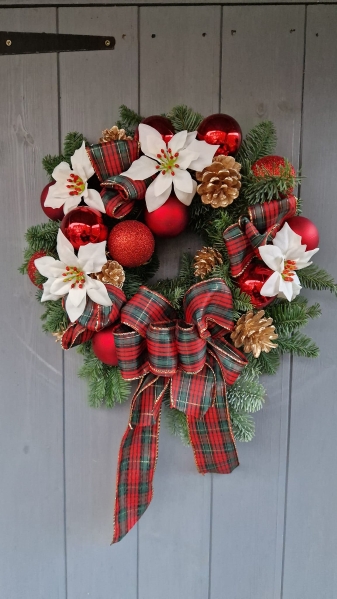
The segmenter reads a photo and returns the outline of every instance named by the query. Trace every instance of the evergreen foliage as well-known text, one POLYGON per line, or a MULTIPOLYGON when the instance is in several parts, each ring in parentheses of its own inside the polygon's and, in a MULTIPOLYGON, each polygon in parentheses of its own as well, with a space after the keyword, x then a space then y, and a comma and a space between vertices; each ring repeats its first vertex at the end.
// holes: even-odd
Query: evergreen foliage
POLYGON ((314 264, 312 264, 304 269, 298 270, 296 274, 298 275, 301 285, 305 288, 313 290, 328 290, 336 295, 337 295, 337 285, 334 280, 332 276, 328 274, 325 270, 314 264))
POLYGON ((64 161, 67 162, 71 167, 71 157, 77 149, 79 149, 84 141, 87 141, 82 134, 78 132, 69 132, 66 136, 64 142, 63 154, 53 156, 49 154, 44 157, 42 163, 43 167, 49 176, 50 180, 52 180, 52 174, 54 170, 57 165, 64 161))
POLYGON ((284 336, 279 336, 277 340, 278 348, 279 353, 291 353, 295 355, 304 357, 309 358, 315 358, 319 356, 319 349, 315 343, 307 336, 297 331, 292 335, 288 337, 284 336))
POLYGON ((257 125, 251 130, 243 141, 236 158, 237 161, 242 164, 248 162, 250 165, 255 163, 258 159, 275 153, 277 138, 275 126, 271 121, 263 121, 257 125))
POLYGON ((261 410, 263 406, 265 394, 265 389, 258 381, 253 379, 249 381, 245 380, 240 376, 239 379, 231 386, 227 390, 227 396, 230 408, 235 412, 243 412, 241 411, 252 413, 261 410))
POLYGON ((163 404, 165 409, 165 416, 166 424, 169 430, 174 436, 178 436, 181 440, 185 446, 190 445, 190 440, 186 414, 174 408, 170 408, 170 397, 168 389, 165 393, 163 400, 163 404))
MULTIPOLYGON (((67 314, 64 309, 62 303, 62 299, 54 301, 48 301, 43 304, 45 311, 40 318, 43 322, 42 328, 45 332, 54 333, 58 333, 66 329, 69 323, 68 319, 67 314)), ((43 291, 39 291, 37 295, 41 297, 43 291)))
POLYGON ((121 105, 119 109, 120 117, 116 124, 120 129, 124 129, 127 135, 132 136, 139 123, 143 120, 143 117, 137 114, 134 110, 130 109, 125 105, 121 105))
POLYGON ((302 296, 299 296, 291 302, 283 301, 277 304, 269 306, 265 310, 266 316, 273 318, 273 323, 278 334, 288 336, 300 328, 306 326, 309 320, 321 316, 320 304, 316 303, 310 306, 308 304, 308 300, 302 296))
POLYGON ((170 112, 165 115, 171 121, 174 128, 175 132, 178 132, 186 130, 190 132, 196 131, 203 119, 203 116, 185 105, 178 105, 173 108, 170 112))
POLYGON ((231 411, 232 426, 232 430, 235 440, 243 442, 248 442, 252 440, 255 434, 255 425, 253 417, 249 414, 244 412, 239 412, 231 411))
POLYGON ((291 171, 292 167, 290 163, 286 161, 284 167, 280 167, 280 175, 274 175, 270 174, 266 171, 263 176, 257 176, 251 171, 242 178, 242 193, 248 206, 254 204, 277 199, 280 199, 289 193, 289 190, 293 189, 300 178, 294 176, 291 171))
POLYGON ((43 250, 49 255, 54 255, 56 258, 56 251, 57 235, 60 223, 51 220, 46 223, 32 226, 28 229, 25 235, 26 242, 28 243, 28 247, 24 251, 24 260, 22 264, 19 268, 19 272, 26 275, 27 271, 28 262, 35 252, 43 250))

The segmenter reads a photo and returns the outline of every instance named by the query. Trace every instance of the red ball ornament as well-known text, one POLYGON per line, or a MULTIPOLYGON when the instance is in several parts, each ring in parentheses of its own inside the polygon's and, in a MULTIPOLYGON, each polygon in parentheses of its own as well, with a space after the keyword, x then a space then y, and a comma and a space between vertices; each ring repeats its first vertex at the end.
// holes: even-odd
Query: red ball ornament
POLYGON ((262 287, 266 281, 274 272, 261 262, 252 261, 248 266, 242 275, 241 274, 237 281, 241 292, 246 293, 250 297, 252 305, 256 308, 262 308, 270 304, 277 296, 271 297, 262 296, 260 293, 262 287))
POLYGON ((114 227, 110 233, 108 241, 108 248, 112 258, 121 264, 122 266, 130 268, 139 266, 149 261, 154 251, 155 245, 154 238, 149 228, 143 223, 133 220, 121 222, 114 227))
MULTIPOLYGON (((142 121, 142 124, 146 124, 152 127, 156 130, 162 135, 163 141, 167 144, 172 138, 174 134, 174 128, 171 122, 168 118, 158 115, 154 115, 146 118, 142 121)), ((139 132, 137 127, 134 135, 134 139, 139 140, 139 132)))
POLYGON ((41 289, 43 288, 43 284, 37 284, 36 279, 36 275, 38 271, 34 263, 36 259, 41 257, 46 256, 46 252, 42 250, 34 253, 32 257, 30 259, 27 265, 27 273, 29 278, 33 284, 37 287, 41 289))
POLYGON ((291 229, 297 234, 301 236, 302 240, 302 245, 306 245, 308 251, 315 249, 319 246, 319 233, 317 228, 313 222, 309 219, 305 217, 301 216, 295 216, 290 218, 287 222, 291 229))
POLYGON ((46 185, 42 191, 40 198, 41 206, 41 207, 43 211, 49 219, 56 221, 61 220, 63 219, 64 215, 63 207, 58 208, 46 207, 44 204, 48 194, 49 190, 49 188, 56 182, 52 181, 46 185))
POLYGON ((104 225, 102 215, 98 210, 89 207, 81 206, 72 210, 65 215, 61 224, 61 229, 63 233, 77 251, 80 247, 89 243, 98 243, 106 240, 108 236, 108 228, 104 225))
POLYGON ((206 141, 208 144, 220 146, 214 155, 235 155, 241 146, 242 137, 242 133, 239 123, 232 117, 225 114, 214 114, 204 119, 198 127, 197 139, 206 141))
POLYGON ((184 231, 187 226, 189 220, 188 207, 181 202, 175 197, 175 196, 171 195, 163 206, 152 212, 148 212, 145 208, 144 218, 147 225, 154 234, 160 237, 175 237, 184 231))
POLYGON ((92 341, 92 348, 94 353, 97 358, 105 364, 112 366, 118 366, 118 361, 113 333, 113 327, 108 327, 94 334, 92 341))
MULTIPOLYGON (((270 155, 262 158, 256 161, 252 166, 252 170, 255 176, 263 178, 267 175, 271 175, 280 176, 281 172, 287 165, 287 161, 282 156, 270 155)), ((294 177, 296 176, 296 172, 294 167, 291 165, 290 175, 294 177)), ((294 187, 288 188, 288 193, 292 193, 294 187)))

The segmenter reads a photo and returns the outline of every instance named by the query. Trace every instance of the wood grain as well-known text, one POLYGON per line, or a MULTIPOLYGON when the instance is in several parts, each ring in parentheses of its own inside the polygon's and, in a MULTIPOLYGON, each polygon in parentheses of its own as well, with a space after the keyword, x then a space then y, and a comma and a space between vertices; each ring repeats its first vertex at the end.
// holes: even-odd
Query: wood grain
MULTIPOLYGON (((164 7, 172 5, 197 5, 224 5, 223 0, 196 0, 192 3, 191 0, 170 0, 165 0, 165 2, 159 4, 164 7)), ((118 0, 114 0, 114 5, 126 5, 136 6, 140 4, 141 6, 148 5, 158 5, 158 0, 142 0, 141 4, 139 0, 118 0)), ((1 0, 0 7, 15 6, 23 5, 27 6, 36 4, 33 0, 1 0)), ((84 5, 89 4, 98 6, 105 3, 100 0, 74 0, 70 3, 73 5, 84 5)), ((297 0, 279 0, 278 4, 302 4, 297 0)), ((226 5, 235 5, 242 4, 242 0, 227 0, 226 5)), ((58 0, 57 4, 61 6, 69 4, 69 0, 58 0)), ((253 0, 246 0, 245 5, 256 5, 257 3, 253 0)), ((39 0, 39 4, 42 5, 50 4, 49 0, 39 0)), ((260 0, 258 4, 270 4, 270 0, 260 0)), ((318 0, 307 0, 306 4, 315 4, 318 0)), ((326 3, 335 3, 334 0, 325 0, 326 3)))
MULTIPOLYGON (((2 218, 0 242, 1 266, 0 324, 1 332, 0 375, 1 379, 0 456, 1 495, 0 534, 2 551, 0 563, 1 594, 8 599, 23 597, 38 599, 65 599, 63 448, 62 350, 41 331, 39 318, 43 309, 35 300, 36 289, 27 278, 16 272, 22 261, 22 251, 25 245, 24 234, 28 226, 46 220, 40 208, 39 195, 47 181, 41 166, 41 159, 47 152, 58 152, 57 72, 55 55, 0 57, 0 129, 1 133, 0 154, 0 191, 2 218)), ((0 24, 5 29, 55 32, 56 23, 55 8, 0 10, 0 24)))
MULTIPOLYGON (((119 545, 108 547, 112 537, 112 521, 117 459, 120 440, 128 422, 129 406, 125 405, 111 410, 89 408, 87 404, 87 385, 77 379, 77 370, 82 361, 76 353, 75 349, 65 355, 65 395, 66 473, 67 499, 66 503, 68 574, 68 599, 90 596, 99 599, 118 590, 119 597, 136 598, 137 546, 137 531, 135 528, 119 545)), ((137 66, 138 62, 137 31, 137 8, 67 8, 59 10, 59 25, 61 33, 98 34, 110 34, 116 36, 116 49, 111 52, 84 52, 60 55, 60 83, 62 135, 71 130, 80 130, 93 142, 97 141, 102 129, 113 125, 118 115, 118 107, 123 102, 134 108, 138 105, 137 66)))
MULTIPOLYGON (((280 597, 282 568, 283 530, 287 451, 287 433, 290 372, 289 367, 290 357, 286 357, 277 375, 263 380, 267 390, 266 406, 255 416, 256 426, 256 436, 252 443, 238 445, 240 467, 229 477, 214 476, 212 541, 211 599, 220 597, 224 584, 229 597, 236 599, 276 599, 280 597), (225 556, 224 560, 217 559, 220 554, 225 556)), ((301 113, 302 72, 304 45, 304 7, 223 7, 222 105, 221 109, 237 118, 245 131, 255 123, 268 118, 273 120, 277 128, 279 141, 276 152, 290 157, 298 165, 301 113), (280 102, 288 110, 280 109, 280 102), (289 33, 290 28, 296 29, 293 33, 289 33), (262 102, 264 109, 259 112, 262 102)))
MULTIPOLYGON (((336 568, 337 542, 337 527, 335 513, 337 501, 337 489, 335 467, 337 459, 336 426, 337 416, 335 384, 337 373, 335 354, 337 329, 336 318, 336 299, 327 293, 310 292, 306 295, 313 301, 320 301, 324 316, 307 327, 307 332, 318 344, 321 351, 320 358, 316 360, 294 359, 292 387, 288 490, 284 584, 284 599, 295 599, 299 597, 333 599, 337 592, 336 568)), ((337 278, 336 258, 337 246, 336 232, 337 210, 336 198, 337 174, 334 166, 337 154, 336 84, 337 54, 335 34, 337 23, 337 6, 308 7, 304 99, 303 130, 303 172, 306 177, 303 182, 301 195, 306 216, 314 220, 321 234, 320 251, 313 260, 337 278)))

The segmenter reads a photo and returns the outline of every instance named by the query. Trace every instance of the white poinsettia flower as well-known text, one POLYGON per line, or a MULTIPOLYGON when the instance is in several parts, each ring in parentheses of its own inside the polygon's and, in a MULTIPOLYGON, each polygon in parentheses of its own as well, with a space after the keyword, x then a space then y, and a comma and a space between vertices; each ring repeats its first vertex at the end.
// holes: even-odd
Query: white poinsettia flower
POLYGON ((101 272, 102 266, 107 262, 105 251, 106 241, 94 244, 90 243, 79 248, 78 255, 76 257, 73 246, 59 229, 57 240, 57 250, 60 260, 56 260, 50 256, 46 256, 36 259, 34 263, 39 272, 48 279, 43 286, 44 290, 41 301, 56 300, 66 295, 65 308, 71 321, 76 321, 82 314, 86 306, 87 296, 96 303, 105 306, 112 306, 105 284, 88 276, 91 273, 101 272))
POLYGON ((211 163, 214 155, 219 146, 209 144, 204 141, 199 141, 195 139, 197 132, 188 133, 187 131, 182 131, 174 135, 167 145, 157 130, 148 125, 140 123, 139 128, 139 142, 144 155, 132 163, 129 169, 121 174, 135 180, 144 180, 158 173, 158 175, 148 188, 146 192, 145 199, 148 211, 152 212, 163 205, 169 197, 173 186, 177 198, 187 206, 191 203, 196 191, 197 184, 192 178, 187 169, 200 171, 211 163))
POLYGON ((301 287, 299 279, 295 271, 304 268, 311 264, 310 260, 313 255, 319 251, 319 248, 309 251, 305 251, 307 246, 301 244, 302 238, 291 229, 287 222, 273 239, 273 245, 266 245, 259 248, 259 252, 262 259, 270 269, 274 271, 264 284, 260 291, 260 294, 267 297, 272 297, 277 296, 292 301, 300 292, 301 287))
POLYGON ((105 213, 105 208, 99 192, 93 189, 88 189, 87 182, 90 177, 94 174, 94 170, 91 164, 87 153, 85 149, 85 141, 77 151, 76 150, 71 158, 72 169, 67 162, 61 162, 54 170, 52 174, 55 184, 50 186, 45 203, 45 207, 60 208, 62 205, 65 215, 74 208, 78 206, 82 198, 87 205, 100 211, 105 213))

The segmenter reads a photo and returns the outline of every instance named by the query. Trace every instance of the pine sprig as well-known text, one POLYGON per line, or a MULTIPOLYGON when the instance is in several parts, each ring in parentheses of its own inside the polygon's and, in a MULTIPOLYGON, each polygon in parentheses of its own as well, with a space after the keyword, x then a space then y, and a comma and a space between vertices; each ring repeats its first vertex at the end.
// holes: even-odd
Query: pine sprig
POLYGON ((87 380, 89 387, 89 395, 88 399, 90 407, 99 407, 104 403, 107 407, 111 408, 117 403, 122 403, 129 398, 130 390, 130 383, 122 378, 119 368, 107 365, 98 360, 92 351, 91 342, 88 342, 79 346, 78 350, 84 357, 84 363, 79 370, 78 376, 87 380))
POLYGON ((276 146, 277 140, 276 130, 274 124, 270 121, 263 121, 254 127, 248 134, 244 140, 236 157, 236 160, 242 164, 245 160, 251 165, 256 162, 260 158, 274 154, 276 146))
MULTIPOLYGON (((63 308, 62 303, 62 299, 54 301, 50 301, 44 302, 45 312, 42 314, 41 319, 43 323, 42 327, 43 331, 51 333, 57 333, 66 329, 69 323, 68 319, 67 314, 63 308)), ((37 297, 41 302, 42 291, 38 291, 37 293, 37 297)))
POLYGON ((52 178, 52 175, 54 170, 61 162, 65 161, 65 157, 62 155, 55 155, 53 156, 49 154, 42 159, 42 164, 44 169, 48 175, 50 179, 51 182, 52 178))
POLYGON ((186 446, 190 445, 190 440, 187 421, 186 414, 174 408, 170 408, 170 400, 169 393, 166 392, 163 400, 163 404, 165 408, 166 425, 172 435, 180 437, 182 443, 186 446))
MULTIPOLYGON (((248 294, 241 292, 239 288, 237 287, 236 287, 232 289, 233 305, 234 311, 242 312, 246 312, 253 309, 251 302, 250 296, 248 294)), ((241 317, 239 313, 238 318, 241 317)))
POLYGON ((328 290, 336 295, 337 295, 337 284, 334 280, 332 276, 323 269, 316 265, 312 264, 296 272, 299 278, 301 285, 305 288, 313 290, 328 290))
MULTIPOLYGON (((262 351, 258 359, 253 358, 256 362, 255 368, 257 368, 260 370, 260 374, 275 375, 280 365, 280 358, 278 349, 273 349, 268 353, 262 351)), ((277 342, 280 340, 278 338, 277 342)))
POLYGON ((315 358, 319 356, 319 348, 310 338, 303 334, 296 331, 292 336, 289 337, 279 336, 277 340, 278 347, 277 350, 280 354, 289 353, 299 356, 309 358, 315 358))
POLYGON ((269 307, 265 309, 266 316, 273 318, 273 323, 276 328, 276 332, 281 335, 290 335, 298 329, 307 325, 309 319, 315 318, 321 315, 320 307, 318 303, 308 306, 307 300, 301 298, 301 300, 289 302, 283 302, 269 307))
POLYGON ((64 142, 63 154, 53 156, 49 154, 45 156, 42 160, 42 164, 44 169, 47 173, 51 181, 52 179, 52 174, 55 168, 59 164, 64 161, 71 165, 71 157, 77 149, 79 149, 84 141, 86 141, 85 137, 81 133, 77 132, 69 132, 66 136, 64 142))
POLYGON ((293 189, 300 179, 292 174, 292 165, 286 161, 284 166, 280 167, 280 171, 278 175, 269 174, 266 169, 263 176, 257 176, 251 171, 246 175, 242 177, 242 189, 241 193, 244 197, 248 205, 270 201, 276 199, 280 199, 289 193, 289 190, 293 189))
POLYGON ((119 129, 124 129, 127 135, 133 136, 135 130, 139 124, 144 118, 138 114, 133 110, 129 108, 125 105, 121 105, 119 109, 120 118, 116 123, 119 129))
POLYGON ((53 255, 57 257, 56 253, 57 235, 60 223, 51 220, 40 225, 35 225, 29 228, 24 236, 29 246, 24 251, 24 259, 22 264, 18 269, 21 274, 26 274, 28 263, 32 256, 37 252, 42 250, 46 252, 47 255, 53 255))
POLYGON ((232 386, 228 387, 227 396, 230 408, 237 412, 246 412, 251 413, 256 412, 262 409, 264 402, 265 394, 265 390, 263 386, 255 380, 249 381, 239 378, 232 386))
POLYGON ((166 116, 172 123, 175 131, 178 132, 186 130, 190 132, 196 131, 203 119, 203 116, 185 105, 178 105, 173 108, 166 116))
POLYGON ((255 434, 255 425, 253 417, 249 414, 244 412, 236 412, 235 410, 231 410, 230 412, 232 424, 232 431, 234 436, 237 441, 244 442, 248 442, 252 440, 255 434))

